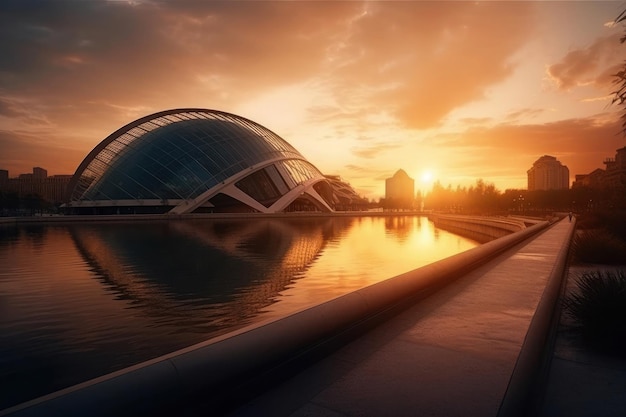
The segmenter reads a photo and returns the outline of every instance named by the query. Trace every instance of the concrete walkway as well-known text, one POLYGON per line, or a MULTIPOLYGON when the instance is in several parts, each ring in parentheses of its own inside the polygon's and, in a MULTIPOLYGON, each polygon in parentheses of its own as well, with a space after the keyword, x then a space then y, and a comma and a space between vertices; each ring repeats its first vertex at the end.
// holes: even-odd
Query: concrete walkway
POLYGON ((294 417, 315 416, 329 417, 350 416, 497 416, 507 390, 531 322, 562 248, 567 244, 573 225, 564 219, 535 237, 523 242, 357 339, 246 404, 231 412, 233 417, 250 416, 294 417))

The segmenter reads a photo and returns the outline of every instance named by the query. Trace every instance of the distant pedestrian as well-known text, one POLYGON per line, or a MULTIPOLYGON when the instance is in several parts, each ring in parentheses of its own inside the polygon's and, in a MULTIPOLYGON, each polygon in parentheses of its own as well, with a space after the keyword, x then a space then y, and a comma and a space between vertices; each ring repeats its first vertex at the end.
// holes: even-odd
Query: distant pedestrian
POLYGON ((573 221, 572 220, 573 215, 572 212, 569 212, 568 216, 569 218, 569 222, 573 221))

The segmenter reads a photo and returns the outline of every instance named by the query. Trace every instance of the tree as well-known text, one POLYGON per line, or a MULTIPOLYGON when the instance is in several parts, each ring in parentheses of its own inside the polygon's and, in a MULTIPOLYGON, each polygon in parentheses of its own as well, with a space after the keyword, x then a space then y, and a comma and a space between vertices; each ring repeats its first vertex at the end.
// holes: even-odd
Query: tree
MULTIPOLYGON (((614 83, 617 84, 617 89, 612 93, 614 97, 612 101, 612 105, 616 103, 621 106, 624 106, 624 112, 622 116, 622 131, 626 136, 626 61, 624 61, 624 66, 618 73, 614 75, 615 77, 614 83)), ((614 21, 615 24, 619 24, 626 21, 626 10, 624 10, 614 21)), ((621 38, 620 41, 622 43, 626 42, 626 30, 625 33, 621 38)))

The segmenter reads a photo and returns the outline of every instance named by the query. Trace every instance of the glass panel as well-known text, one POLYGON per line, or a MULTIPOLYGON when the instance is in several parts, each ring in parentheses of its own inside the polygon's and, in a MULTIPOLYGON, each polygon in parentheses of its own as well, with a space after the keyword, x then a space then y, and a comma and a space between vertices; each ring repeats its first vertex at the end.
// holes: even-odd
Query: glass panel
MULTIPOLYGON (((118 198, 115 196, 158 196, 164 198, 191 198, 244 169, 270 159, 283 157, 301 159, 301 155, 290 145, 272 132, 253 122, 228 114, 209 111, 194 111, 165 115, 145 122, 127 131, 111 142, 93 159, 82 173, 73 193, 73 198, 118 198)), ((282 195, 296 184, 321 174, 309 164, 291 161, 278 167, 269 167, 257 175, 266 179, 254 184, 263 199, 274 198, 275 194, 282 195)))

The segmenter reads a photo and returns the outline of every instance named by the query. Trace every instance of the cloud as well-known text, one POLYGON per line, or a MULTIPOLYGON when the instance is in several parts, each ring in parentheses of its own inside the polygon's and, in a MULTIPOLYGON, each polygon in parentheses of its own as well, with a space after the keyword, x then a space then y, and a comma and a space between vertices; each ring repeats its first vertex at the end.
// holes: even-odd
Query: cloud
POLYGON ((59 107, 91 103, 108 103, 123 107, 151 106, 153 110, 190 105, 229 108, 237 102, 279 86, 317 78, 333 94, 339 112, 355 117, 383 105, 403 124, 413 127, 432 126, 453 109, 482 96, 486 87, 503 79, 512 71, 510 57, 522 44, 527 33, 532 6, 518 3, 380 2, 209 2, 187 1, 168 2, 48 1, 10 1, 3 3, 0 15, 0 91, 4 94, 48 103, 50 120, 64 120, 64 115, 55 113, 59 107))
POLYGON ((53 171, 49 171, 49 175, 60 174, 72 174, 85 155, 82 151, 65 145, 58 137, 56 140, 44 140, 41 136, 24 132, 16 132, 0 130, 0 154, 2 157, 0 160, 0 169, 8 169, 11 177, 17 176, 22 173, 31 172, 32 167, 43 166, 48 162, 55 161, 56 165, 53 171))
POLYGON ((506 116, 506 120, 511 123, 521 120, 527 120, 531 118, 537 117, 541 115, 547 110, 544 109, 530 108, 521 109, 510 113, 506 116))
POLYGON ((615 75, 622 66, 622 52, 624 47, 620 42, 620 34, 616 33, 598 39, 587 47, 570 51, 558 62, 549 66, 546 71, 549 77, 559 90, 566 91, 579 86, 592 85, 605 90, 612 84, 615 75))
POLYGON ((445 150, 451 161, 461 168, 447 167, 450 176, 474 178, 482 177, 499 185, 515 177, 525 184, 526 172, 539 157, 546 154, 557 157, 564 165, 568 166, 572 178, 577 174, 587 173, 602 166, 605 159, 613 156, 618 148, 623 147, 624 142, 619 117, 614 113, 605 113, 586 118, 565 120, 542 124, 516 124, 502 123, 492 127, 480 128, 474 127, 463 132, 447 135, 445 150))
POLYGON ((400 147, 400 144, 392 143, 378 143, 368 146, 360 147, 352 149, 352 153, 356 156, 360 158, 371 159, 378 157, 383 153, 400 147))
POLYGON ((0 117, 12 119, 19 121, 23 125, 30 125, 34 127, 39 127, 45 125, 49 125, 50 123, 45 116, 41 114, 41 111, 34 106, 28 105, 28 103, 23 103, 17 100, 13 100, 9 98, 0 97, 0 117))
POLYGON ((365 107, 369 112, 376 106, 387 107, 403 126, 413 128, 426 128, 436 126, 449 112, 470 102, 483 98, 487 88, 505 79, 513 70, 512 56, 525 43, 532 27, 533 5, 525 2, 396 2, 390 3, 376 2, 371 4, 367 14, 352 25, 342 47, 337 53, 336 60, 343 63, 342 67, 333 68, 332 74, 337 103, 351 108, 365 107))

